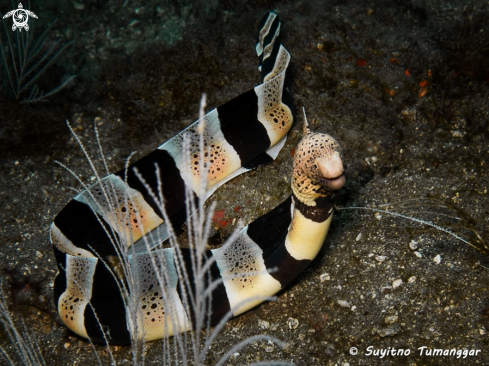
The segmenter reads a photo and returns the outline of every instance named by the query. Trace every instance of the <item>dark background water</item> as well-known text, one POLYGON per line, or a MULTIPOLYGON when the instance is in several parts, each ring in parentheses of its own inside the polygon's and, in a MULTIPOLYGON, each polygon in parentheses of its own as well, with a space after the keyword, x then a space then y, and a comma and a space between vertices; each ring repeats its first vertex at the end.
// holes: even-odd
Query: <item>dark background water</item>
MULTIPOLYGON (((51 298, 55 264, 48 238, 49 223, 81 186, 53 160, 59 160, 89 181, 93 174, 64 121, 68 119, 94 158, 99 156, 92 126, 96 123, 111 172, 121 169, 131 152, 144 156, 197 118, 201 92, 207 93, 209 110, 252 88, 260 81, 254 47, 258 22, 267 10, 275 10, 282 21, 282 42, 292 55, 286 85, 299 108, 305 106, 312 129, 332 134, 343 147, 348 167, 348 182, 339 200, 340 206, 364 206, 387 209, 435 222, 468 240, 476 249, 449 235, 414 222, 365 211, 339 211, 323 250, 312 266, 272 303, 267 303, 228 323, 210 356, 209 365, 241 338, 258 333, 271 334, 289 343, 284 351, 257 342, 231 359, 234 365, 278 357, 302 365, 346 364, 462 364, 456 357, 420 357, 418 347, 482 349, 482 354, 464 361, 474 364, 489 364, 487 351, 489 319, 489 263, 487 256, 489 200, 488 196, 489 132, 488 116, 489 76, 488 2, 482 1, 206 1, 78 1, 31 1, 30 8, 40 19, 33 19, 32 33, 38 35, 51 20, 59 18, 47 35, 46 47, 58 38, 72 44, 38 80, 39 89, 50 90, 71 75, 78 75, 71 85, 42 104, 20 104, 11 97, 3 70, 0 97, 0 219, 0 266, 4 290, 15 316, 23 316, 42 348, 47 364, 96 364, 91 345, 68 332, 59 322, 51 298), (364 355, 366 347, 411 349, 411 356, 378 359, 364 355), (288 318, 298 319, 298 328, 289 329, 288 318), (349 347, 358 347, 360 355, 350 356, 349 347), (403 280, 399 287, 392 286, 395 280, 403 280)), ((289 194, 291 152, 301 136, 302 121, 299 117, 277 162, 240 177, 218 191, 214 197, 228 222, 241 218, 246 222, 270 210, 289 194)), ((161 358, 159 342, 148 344, 148 361, 161 358)), ((120 346, 114 353, 121 365, 128 362, 129 349, 120 346)), ((216 237, 225 237, 232 229, 233 223, 217 229, 216 237)), ((104 363, 110 362, 104 347, 95 347, 104 363)), ((0 10, 3 14, 11 10, 11 2, 1 1, 0 10)), ((7 19, 7 31, 11 32, 11 19, 7 19)))

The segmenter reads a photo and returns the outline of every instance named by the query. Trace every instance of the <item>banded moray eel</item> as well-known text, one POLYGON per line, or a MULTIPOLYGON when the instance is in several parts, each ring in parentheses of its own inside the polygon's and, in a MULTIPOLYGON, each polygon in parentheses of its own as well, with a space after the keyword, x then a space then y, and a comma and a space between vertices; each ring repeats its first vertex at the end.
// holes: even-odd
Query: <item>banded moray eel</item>
MULTIPOLYGON (((52 224, 50 234, 59 270, 54 283, 55 304, 62 321, 76 334, 94 341, 125 345, 135 339, 129 330, 137 328, 138 336, 153 340, 189 330, 195 325, 197 311, 190 307, 189 290, 178 275, 183 269, 176 264, 182 258, 187 275, 192 276, 192 250, 183 248, 176 253, 174 248, 160 249, 148 253, 147 243, 159 244, 170 235, 165 216, 173 228, 179 228, 186 220, 185 190, 189 188, 196 200, 205 200, 216 188, 237 175, 274 159, 282 147, 293 120, 290 101, 283 93, 283 83, 290 56, 277 40, 281 22, 270 12, 261 23, 257 47, 263 83, 204 116, 203 131, 199 120, 151 153, 122 171, 105 177, 76 196, 57 216, 52 224), (120 262, 128 263, 133 275, 141 282, 131 287, 120 262), (208 169, 206 194, 200 194, 201 171, 205 163, 208 169), (136 300, 141 317, 134 320, 128 297, 136 300), (161 182, 166 216, 156 195, 161 182), (186 160, 183 150, 185 138, 189 141, 190 161, 186 160), (163 279, 158 266, 153 264, 156 256, 165 267, 163 279), (204 149, 202 154, 198 145, 202 136, 204 149), (155 175, 156 164, 162 174, 159 179, 155 175), (144 184, 137 173, 144 175, 144 184)), ((204 252, 210 266, 210 280, 223 279, 212 291, 208 323, 214 326, 230 312, 234 317, 248 310, 280 290, 304 270, 321 248, 331 221, 334 201, 334 192, 344 185, 342 157, 340 147, 331 136, 307 132, 296 151, 292 183, 293 195, 272 211, 256 220, 241 231, 231 245, 204 252)))

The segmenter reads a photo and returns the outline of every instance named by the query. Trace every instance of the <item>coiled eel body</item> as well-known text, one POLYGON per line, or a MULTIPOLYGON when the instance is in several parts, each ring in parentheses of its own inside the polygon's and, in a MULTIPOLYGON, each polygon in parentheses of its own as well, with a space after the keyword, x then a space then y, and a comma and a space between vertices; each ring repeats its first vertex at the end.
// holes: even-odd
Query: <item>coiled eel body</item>
MULTIPOLYGON (((221 185, 236 176, 259 165, 273 161, 282 147, 293 121, 290 99, 283 90, 285 72, 291 56, 278 41, 280 23, 274 13, 268 13, 260 25, 257 47, 263 83, 212 111, 145 157, 121 171, 103 178, 76 196, 56 217, 50 229, 50 235, 59 269, 54 282, 54 299, 59 315, 68 328, 80 336, 99 342, 126 344, 139 337, 154 340, 192 329, 195 325, 198 310, 190 307, 192 286, 183 285, 182 270, 192 283, 193 248, 149 250, 171 236, 171 228, 180 228, 190 214, 186 201, 186 191, 196 202, 205 200, 221 185)), ((204 322, 215 325, 228 314, 239 315, 276 293, 302 272, 319 251, 327 233, 333 213, 334 192, 344 185, 342 154, 338 144, 330 135, 311 133, 307 130, 296 151, 292 179, 292 195, 280 205, 242 229, 232 244, 202 253, 208 264, 209 283, 220 278, 209 291, 210 308, 204 322)))

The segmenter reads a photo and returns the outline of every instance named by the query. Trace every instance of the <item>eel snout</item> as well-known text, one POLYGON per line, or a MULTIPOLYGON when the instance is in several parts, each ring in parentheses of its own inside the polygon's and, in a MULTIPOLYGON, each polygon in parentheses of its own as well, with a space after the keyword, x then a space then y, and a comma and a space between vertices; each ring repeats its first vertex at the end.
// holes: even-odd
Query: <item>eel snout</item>
POLYGON ((337 190, 341 189, 344 185, 346 181, 344 174, 344 170, 343 163, 341 155, 338 151, 334 151, 330 156, 321 158, 315 161, 318 168, 318 179, 321 185, 322 185, 329 190, 337 190))

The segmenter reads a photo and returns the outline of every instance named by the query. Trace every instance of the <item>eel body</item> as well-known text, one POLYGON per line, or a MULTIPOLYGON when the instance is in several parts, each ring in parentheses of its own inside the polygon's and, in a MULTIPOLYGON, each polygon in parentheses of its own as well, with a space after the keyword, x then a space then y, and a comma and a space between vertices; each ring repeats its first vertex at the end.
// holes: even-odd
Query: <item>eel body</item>
MULTIPOLYGON (((192 213, 185 196, 190 194, 195 201, 204 201, 221 185, 238 175, 265 163, 273 161, 282 147, 293 120, 291 101, 284 91, 284 77, 291 56, 278 41, 280 22, 274 13, 268 13, 260 25, 256 50, 259 57, 262 84, 210 112, 145 157, 123 170, 103 178, 77 195, 56 217, 49 231, 59 269, 54 282, 54 301, 60 317, 68 328, 80 336, 99 342, 126 344, 138 338, 154 340, 192 329, 198 320, 198 310, 193 306, 195 250, 191 248, 150 250, 171 236, 171 228, 179 229, 192 213)), ((332 218, 334 194, 344 183, 341 149, 331 136, 307 132, 295 153, 291 197, 274 209, 243 228, 231 244, 203 253, 208 272, 208 282, 215 285, 207 290, 210 307, 204 322, 213 325, 229 315, 239 315, 276 293, 303 271, 322 246, 332 218)))

